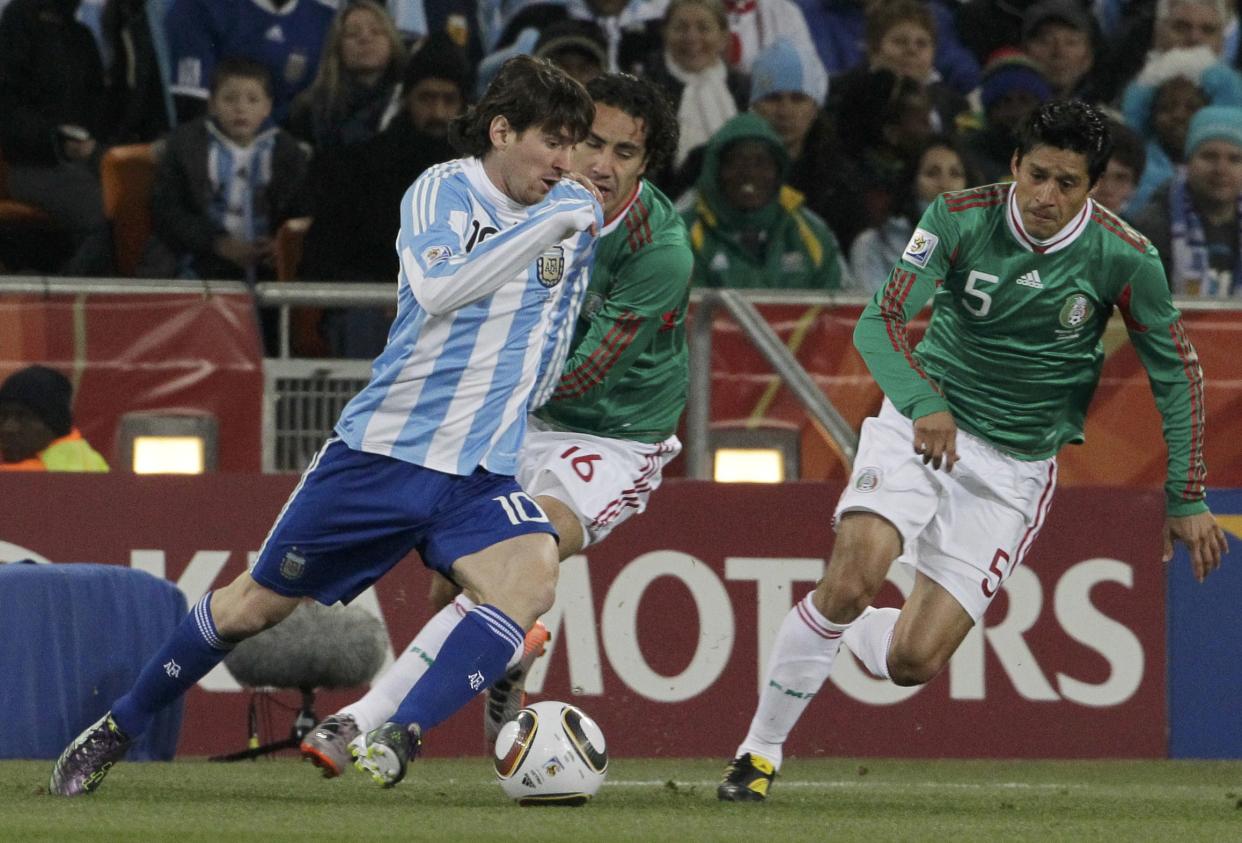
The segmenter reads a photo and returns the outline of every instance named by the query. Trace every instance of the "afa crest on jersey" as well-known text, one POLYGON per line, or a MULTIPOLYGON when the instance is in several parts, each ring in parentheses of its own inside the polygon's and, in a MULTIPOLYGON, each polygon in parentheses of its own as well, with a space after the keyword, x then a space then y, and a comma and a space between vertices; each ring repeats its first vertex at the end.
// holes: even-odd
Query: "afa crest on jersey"
POLYGON ((538 257, 536 264, 536 269, 538 280, 544 287, 549 288, 556 286, 563 279, 565 260, 563 247, 555 246, 538 257))
POLYGON ((939 240, 938 236, 921 228, 916 228, 902 256, 904 260, 921 268, 925 268, 929 260, 937 247, 939 240))

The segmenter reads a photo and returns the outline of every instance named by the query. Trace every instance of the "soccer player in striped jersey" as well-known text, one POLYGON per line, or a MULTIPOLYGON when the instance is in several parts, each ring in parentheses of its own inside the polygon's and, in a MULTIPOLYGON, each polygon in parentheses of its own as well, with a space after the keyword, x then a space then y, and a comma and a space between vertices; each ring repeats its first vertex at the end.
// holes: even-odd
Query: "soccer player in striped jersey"
POLYGON ((926 683, 939 673, 1015 567, 1023 561, 1046 517, 1056 480, 1056 453, 1065 443, 1080 443, 1087 409, 1104 361, 1100 338, 1114 308, 1120 310, 1152 385, 1168 449, 1164 557, 1170 559, 1174 538, 1188 546, 1194 575, 1201 581, 1218 566, 1226 547, 1223 533, 1205 503, 1203 376, 1171 295, 1158 255, 1145 238, 1087 197, 1111 154, 1107 125, 1099 113, 1085 103, 1059 101, 1043 105, 1026 120, 1011 160, 1012 182, 941 195, 925 213, 888 281, 864 311, 855 331, 855 344, 886 396, 879 416, 865 421, 852 477, 835 510, 836 540, 824 578, 787 616, 779 632, 755 716, 717 792, 722 801, 762 801, 767 795, 790 731, 829 675, 842 641, 873 674, 905 687, 926 683), (897 557, 916 568, 915 585, 901 610, 869 606, 897 557), (930 298, 933 306, 928 331, 915 349, 907 341, 906 325, 930 298))
MULTIPOLYGON (((519 459, 518 480, 549 516, 558 534, 561 560, 602 539, 627 518, 642 512, 652 491, 660 484, 662 467, 681 451, 675 430, 686 400, 688 360, 684 323, 693 258, 684 224, 670 201, 642 175, 659 169, 676 153, 678 130, 675 116, 658 87, 622 73, 599 76, 587 86, 597 109, 591 132, 575 152, 574 166, 602 192, 606 219, 568 361, 556 370, 551 399, 534 410, 519 459)), ((441 644, 475 603, 438 578, 431 600, 440 610, 363 698, 328 717, 306 736, 301 751, 330 777, 340 774, 349 758, 348 745, 355 737, 385 721, 407 691, 437 657, 441 644)), ((490 690, 485 711, 485 739, 490 749, 501 726, 521 707, 523 678, 547 634, 539 625, 528 634, 528 650, 490 690)))
POLYGON ((506 62, 478 104, 453 124, 452 140, 468 156, 431 169, 417 179, 403 198, 397 312, 387 346, 373 364, 371 381, 345 408, 332 436, 314 459, 265 539, 253 568, 204 598, 142 671, 132 689, 67 748, 54 767, 49 790, 62 796, 92 792, 156 712, 172 702, 223 659, 235 643, 281 621, 307 596, 328 604, 350 601, 416 548, 425 564, 479 595, 478 603, 443 643, 438 659, 381 727, 369 734, 360 761, 384 786, 398 782, 420 746, 422 732, 442 721, 503 675, 531 624, 553 604, 558 563, 554 527, 514 478, 530 400, 555 320, 575 318, 602 219, 601 196, 588 180, 571 172, 570 152, 591 128, 594 107, 584 88, 549 63, 524 56, 506 62))

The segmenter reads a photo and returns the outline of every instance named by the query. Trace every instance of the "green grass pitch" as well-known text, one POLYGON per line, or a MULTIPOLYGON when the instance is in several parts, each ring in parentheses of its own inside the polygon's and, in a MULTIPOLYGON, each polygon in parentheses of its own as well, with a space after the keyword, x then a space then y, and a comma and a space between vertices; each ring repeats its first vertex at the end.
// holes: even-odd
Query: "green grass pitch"
POLYGON ((1128 761, 1094 762, 850 760, 789 760, 764 805, 736 805, 717 802, 714 785, 724 766, 720 759, 613 759, 605 786, 590 805, 580 808, 518 808, 505 800, 484 758, 416 761, 404 783, 384 791, 353 770, 339 780, 324 781, 311 766, 287 757, 232 764, 187 760, 170 763, 121 763, 93 797, 58 799, 45 793, 51 762, 0 761, 0 841, 285 841, 458 840, 515 841, 746 841, 750 842, 899 840, 976 841, 1242 841, 1242 762, 1128 761))

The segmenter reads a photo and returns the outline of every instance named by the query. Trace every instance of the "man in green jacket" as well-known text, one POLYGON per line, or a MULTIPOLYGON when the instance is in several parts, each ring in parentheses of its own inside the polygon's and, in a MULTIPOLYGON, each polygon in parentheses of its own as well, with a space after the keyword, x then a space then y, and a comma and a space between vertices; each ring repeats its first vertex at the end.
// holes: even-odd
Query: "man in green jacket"
POLYGON ((742 113, 729 120, 708 143, 692 206, 683 212, 695 257, 694 282, 696 286, 742 288, 841 289, 846 280, 841 251, 835 236, 820 217, 804 206, 804 195, 786 184, 790 161, 781 139, 765 120, 752 113, 742 113))
POLYGON ((25 368, 13 374, 0 385, 0 471, 105 472, 109 470, 106 462, 86 441, 72 423, 71 405, 72 387, 68 379, 56 370, 37 365, 25 368))

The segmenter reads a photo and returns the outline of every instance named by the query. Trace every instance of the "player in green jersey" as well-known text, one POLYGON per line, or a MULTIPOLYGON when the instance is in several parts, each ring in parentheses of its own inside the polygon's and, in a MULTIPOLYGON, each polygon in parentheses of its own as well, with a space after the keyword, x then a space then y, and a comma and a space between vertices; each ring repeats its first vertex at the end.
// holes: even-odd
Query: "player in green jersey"
MULTIPOLYGON (((533 413, 519 460, 518 481, 547 514, 558 533, 561 560, 602 539, 621 522, 645 509, 648 497, 660 483, 662 467, 681 451, 675 430, 685 404, 688 379, 688 354, 684 324, 693 258, 684 224, 670 201, 642 175, 660 170, 677 150, 677 120, 659 88, 624 74, 607 74, 587 85, 597 109, 590 135, 574 152, 574 168, 592 181, 603 197, 605 222, 566 364, 549 400, 533 413)), ((330 777, 340 775, 349 758, 348 745, 357 734, 383 723, 437 654, 441 643, 473 603, 446 580, 437 579, 430 600, 440 610, 364 697, 313 728, 301 745, 302 754, 330 777)), ((538 624, 527 636, 526 652, 490 693, 485 712, 485 738, 491 746, 500 727, 520 708, 524 676, 549 634, 538 624)))
POLYGON ((1153 388, 1168 449, 1164 558, 1171 558, 1174 538, 1188 546, 1194 575, 1200 580, 1219 565, 1226 546, 1223 533, 1204 502, 1203 383, 1198 359, 1174 307, 1159 257, 1146 239, 1087 197, 1111 154, 1108 130, 1099 113, 1082 102, 1045 103, 1026 120, 1010 165, 1014 182, 941 195, 923 216, 902 256, 856 326, 855 344, 886 396, 880 416, 865 420, 853 475, 835 510, 836 540, 824 578, 788 615, 779 631, 755 717, 717 792, 722 801, 760 801, 766 798, 790 731, 829 675, 842 641, 873 674, 903 686, 923 684, 939 673, 1033 543, 1048 510, 1056 480, 1055 454, 1066 443, 1081 442, 1086 411, 1103 363, 1101 336, 1114 308, 1120 309, 1153 388), (869 606, 897 557, 915 568, 915 584, 902 610, 869 606), (906 325, 930 298, 933 311, 926 335, 916 348, 908 343, 906 325))

